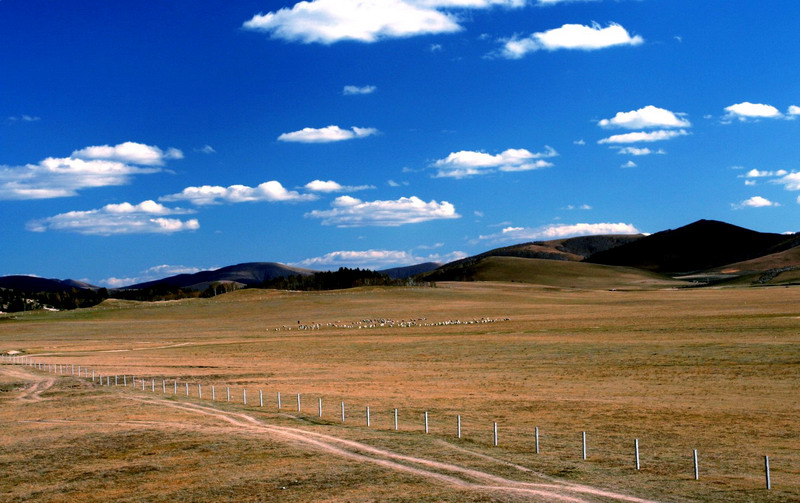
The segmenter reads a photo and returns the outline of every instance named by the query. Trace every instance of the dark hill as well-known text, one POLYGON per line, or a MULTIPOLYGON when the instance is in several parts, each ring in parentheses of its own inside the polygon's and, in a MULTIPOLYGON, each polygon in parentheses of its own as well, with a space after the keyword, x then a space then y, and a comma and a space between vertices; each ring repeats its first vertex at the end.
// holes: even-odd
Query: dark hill
POLYGON ((0 288, 11 289, 22 292, 62 292, 69 291, 75 288, 79 290, 96 290, 100 288, 87 283, 74 280, 69 280, 50 279, 32 276, 20 275, 13 275, 0 277, 0 288))
POLYGON ((674 230, 666 230, 627 244, 591 255, 586 262, 609 265, 627 266, 669 274, 685 274, 752 259, 788 249, 798 244, 797 236, 758 232, 722 222, 710 220, 701 220, 674 230))
POLYGON ((211 271, 203 271, 192 274, 182 274, 153 281, 128 286, 124 289, 146 289, 158 286, 166 286, 183 288, 204 289, 212 282, 234 282, 249 286, 256 286, 273 279, 295 275, 309 276, 316 271, 294 267, 272 262, 253 262, 239 264, 225 267, 211 271))
POLYGON ((417 264, 403 267, 399 267, 381 270, 376 272, 388 275, 392 279, 405 279, 413 276, 431 271, 436 269, 442 265, 441 263, 433 262, 427 262, 425 263, 417 264))

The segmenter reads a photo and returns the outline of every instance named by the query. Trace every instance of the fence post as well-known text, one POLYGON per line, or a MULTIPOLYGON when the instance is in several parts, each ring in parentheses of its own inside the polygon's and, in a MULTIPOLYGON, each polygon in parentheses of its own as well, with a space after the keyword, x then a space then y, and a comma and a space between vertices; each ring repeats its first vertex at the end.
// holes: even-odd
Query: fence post
POLYGON ((693 456, 694 474, 694 478, 695 480, 699 480, 699 468, 698 457, 698 453, 697 449, 693 449, 693 456))
POLYGON ((397 431, 399 430, 398 417, 398 409, 396 408, 394 408, 394 430, 397 431))
POLYGON ((162 379, 162 393, 166 395, 166 380, 164 379, 162 379))
POLYGON ((297 411, 298 413, 301 412, 301 396, 299 393, 296 395, 297 403, 297 411))
POLYGON ((154 394, 155 390, 155 380, 153 377, 152 382, 151 392, 153 392, 154 394))
POLYGON ((230 386, 226 387, 227 399, 228 402, 230 402, 231 397, 230 392, 230 386))
POLYGON ((366 426, 369 427, 370 425, 370 407, 368 406, 366 406, 366 426))
POLYGON ((178 382, 176 378, 174 381, 174 395, 177 395, 178 391, 177 393, 178 382))
POLYGON ((246 389, 243 389, 243 404, 246 405, 247 403, 247 396, 246 389))
POLYGON ((497 422, 493 422, 493 446, 496 447, 498 446, 498 427, 497 422))
MULTIPOLYGON (((143 377, 141 381, 142 383, 142 390, 145 391, 146 382, 144 378, 143 377)), ((101 378, 101 383, 102 381, 102 376, 101 378)))
POLYGON ((215 393, 215 387, 213 384, 211 388, 212 392, 212 401, 215 401, 216 398, 215 393))
POLYGON ((277 392, 277 408, 280 410, 282 407, 281 393, 279 392, 277 392))
POLYGON ((345 402, 342 401, 341 404, 341 420, 343 424, 345 421, 345 402))
POLYGON ((118 384, 118 377, 119 376, 115 375, 115 386, 119 385, 118 384))
POLYGON ((769 456, 764 456, 765 468, 765 478, 766 488, 767 490, 771 490, 771 482, 770 471, 769 456))
POLYGON ((263 391, 261 390, 259 390, 259 406, 262 407, 264 406, 263 399, 263 391))
POLYGON ((582 459, 585 460, 587 459, 587 448, 586 435, 586 431, 582 432, 582 459))
POLYGON ((461 415, 457 415, 457 438, 460 439, 462 438, 462 428, 461 415))
POLYGON ((123 383, 126 388, 127 386, 127 376, 125 375, 123 375, 123 383))
POLYGON ((540 453, 539 431, 539 427, 537 425, 535 428, 535 453, 538 454, 540 453))
POLYGON ((634 440, 635 460, 635 468, 636 470, 640 470, 640 463, 639 444, 639 440, 638 438, 634 440))
POLYGON ((201 399, 202 399, 202 388, 201 383, 198 383, 198 398, 201 399))
POLYGON ((185 392, 187 397, 189 396, 189 382, 185 383, 185 392))
POLYGON ((429 432, 429 426, 428 415, 428 411, 425 411, 424 414, 424 429, 426 434, 430 433, 429 432))
POLYGON ((321 397, 319 398, 318 399, 318 417, 320 417, 320 419, 323 415, 323 402, 321 397))

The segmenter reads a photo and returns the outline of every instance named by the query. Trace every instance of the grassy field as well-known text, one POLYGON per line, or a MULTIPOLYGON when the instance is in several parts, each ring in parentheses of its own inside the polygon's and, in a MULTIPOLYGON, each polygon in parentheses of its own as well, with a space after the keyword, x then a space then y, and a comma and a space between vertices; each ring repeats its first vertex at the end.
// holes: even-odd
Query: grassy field
MULTIPOLYGON (((189 408, 194 402, 232 414, 243 412, 266 424, 344 439, 406 455, 455 465, 510 480, 586 485, 658 501, 768 502, 800 500, 800 288, 627 291, 575 290, 514 283, 444 283, 435 288, 390 288, 308 293, 245 290, 213 298, 150 304, 113 301, 92 309, 58 313, 34 313, 0 323, 0 351, 21 350, 45 362, 88 366, 99 372, 157 379, 159 392, 93 386, 70 376, 59 377, 38 396, 22 389, 46 374, 5 373, 0 382, 0 459, 0 500, 22 501, 555 501, 552 497, 470 487, 313 448, 277 432, 237 425, 238 416, 219 417, 189 408), (365 319, 417 320, 418 324, 485 318, 500 320, 490 323, 405 327, 333 328, 365 319), (763 455, 771 456, 773 491, 763 490, 763 455), (180 380, 179 397, 161 394, 161 378, 180 380), (692 449, 699 449, 701 480, 692 480, 692 449), (633 438, 640 440, 642 470, 633 470, 633 438), (219 400, 230 385, 233 402, 209 403, 212 384, 219 400), (581 431, 588 435, 589 459, 581 460, 581 431), (540 427, 541 454, 533 453, 533 429, 540 427), (492 422, 499 424, 499 447, 492 447, 492 422), (462 416, 463 439, 455 439, 457 414, 462 416), (393 431, 392 409, 398 408, 400 431, 393 431), (339 405, 346 402, 347 422, 341 425, 339 405), (423 413, 429 413, 430 434, 423 433, 423 413), (298 325, 320 324, 319 330, 297 330, 298 325), (316 417, 319 397, 324 401, 323 418, 316 417), (283 410, 276 409, 276 392, 282 392, 283 410), (370 406, 371 426, 365 426, 365 407, 370 406), (203 384, 204 400, 197 399, 197 383, 203 384), (265 408, 255 399, 259 390, 264 392, 265 408), (190 397, 184 397, 184 382, 191 382, 190 397), (302 396, 301 413, 296 411, 296 393, 302 396), (249 405, 240 403, 246 388, 249 405)), ((619 501, 617 497, 570 493, 579 501, 619 501)))

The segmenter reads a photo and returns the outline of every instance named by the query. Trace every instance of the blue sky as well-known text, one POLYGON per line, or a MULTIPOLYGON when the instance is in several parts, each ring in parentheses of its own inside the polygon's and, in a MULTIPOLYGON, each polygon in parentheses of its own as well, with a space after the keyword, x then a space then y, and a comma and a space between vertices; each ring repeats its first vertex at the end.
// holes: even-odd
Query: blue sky
POLYGON ((445 261, 512 243, 594 233, 655 232, 708 217, 767 232, 796 232, 800 185, 800 49, 795 22, 800 5, 790 1, 602 0, 454 0, 172 1, 168 2, 3 0, 0 6, 0 273, 84 279, 107 287, 249 261, 275 261, 318 269, 361 266, 383 268, 431 260, 445 261))

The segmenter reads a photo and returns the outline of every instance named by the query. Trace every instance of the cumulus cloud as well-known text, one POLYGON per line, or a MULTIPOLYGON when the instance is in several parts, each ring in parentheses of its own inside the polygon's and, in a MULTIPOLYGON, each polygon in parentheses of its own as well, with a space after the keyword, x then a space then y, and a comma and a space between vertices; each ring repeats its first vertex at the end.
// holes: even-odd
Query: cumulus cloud
POLYGON ((641 233, 634 225, 626 223, 579 223, 575 224, 557 224, 535 228, 521 227, 504 227, 500 233, 479 236, 481 240, 505 241, 548 240, 578 236, 616 234, 637 234, 641 233))
POLYGON ((620 144, 646 142, 662 141, 672 139, 681 136, 685 136, 689 134, 686 130, 659 130, 647 132, 635 132, 615 135, 599 140, 598 144, 620 144))
POLYGON ((683 128, 690 127, 691 123, 681 116, 686 114, 677 114, 668 110, 650 105, 640 109, 627 112, 618 112, 612 119, 603 119, 598 122, 599 127, 607 128, 638 129, 657 128, 683 128))
POLYGON ((341 267, 356 267, 376 270, 422 263, 427 262, 449 262, 466 257, 465 253, 457 251, 446 254, 431 254, 424 256, 418 255, 408 251, 371 249, 362 251, 334 251, 318 257, 308 258, 290 265, 315 269, 324 269, 329 270, 341 267))
POLYGON ((636 147, 621 147, 623 148, 615 147, 618 148, 618 154, 641 156, 656 154, 662 155, 667 153, 662 149, 653 150, 645 147, 644 148, 636 147))
POLYGON ((745 173, 739 176, 739 178, 760 178, 769 177, 784 176, 789 173, 785 170, 770 171, 764 170, 751 169, 745 173))
POLYGON ((761 196, 754 196, 741 202, 732 204, 733 209, 755 208, 770 207, 776 207, 781 205, 776 202, 771 201, 761 196))
POLYGON ((524 149, 508 149, 496 155, 475 151, 460 151, 449 154, 446 158, 435 161, 432 165, 436 170, 435 177, 465 178, 470 176, 487 174, 497 171, 504 171, 508 172, 534 170, 554 166, 551 162, 543 160, 559 155, 552 147, 546 146, 543 152, 534 153, 524 149))
POLYGON ((148 233, 169 234, 182 231, 199 229, 199 223, 197 219, 182 220, 177 218, 167 218, 168 216, 192 213, 192 211, 179 208, 168 208, 152 200, 148 200, 135 205, 130 203, 110 204, 98 209, 83 211, 73 211, 49 217, 28 222, 27 229, 36 232, 43 232, 52 230, 77 233, 87 235, 98 235, 105 236, 125 234, 144 234, 148 233))
POLYGON ((639 166, 634 162, 630 160, 620 166, 622 168, 635 168, 639 166))
POLYGON ((340 227, 382 226, 391 227, 434 220, 461 218, 451 203, 444 201, 440 203, 434 200, 426 202, 416 196, 408 197, 402 197, 397 200, 386 200, 364 201, 348 196, 339 196, 331 204, 333 209, 327 210, 315 210, 305 214, 306 218, 320 218, 322 225, 334 225, 340 227))
POLYGON ((361 95, 370 94, 374 93, 377 89, 377 87, 373 85, 368 85, 359 87, 354 85, 345 85, 341 94, 346 95, 361 95))
POLYGON ((521 38, 515 36, 511 38, 502 40, 503 45, 499 53, 501 57, 512 59, 519 59, 531 52, 542 50, 553 51, 562 49, 592 51, 617 46, 637 46, 645 42, 641 36, 631 36, 627 30, 619 24, 613 23, 604 28, 594 22, 591 26, 576 24, 565 24, 561 27, 542 32, 536 32, 527 37, 521 38))
POLYGON ((765 104, 759 104, 748 102, 743 102, 737 104, 731 105, 725 108, 726 114, 723 120, 729 121, 736 119, 743 121, 766 118, 779 118, 784 117, 776 107, 765 104))
POLYGON ((49 157, 36 164, 29 164, 22 166, 0 166, 0 199, 43 199, 76 196, 81 189, 124 185, 128 184, 133 176, 160 172, 161 168, 153 166, 136 166, 115 160, 97 159, 88 160, 76 157, 67 157, 61 158, 49 157))
POLYGON ((90 146, 73 152, 71 157, 82 159, 97 159, 142 165, 155 166, 160 166, 164 165, 166 160, 177 159, 183 159, 183 152, 175 148, 170 148, 165 151, 158 147, 134 142, 125 142, 114 146, 105 145, 97 146, 90 146))
POLYGON ((288 142, 311 143, 327 143, 362 138, 374 135, 380 132, 374 128, 367 128, 353 127, 350 129, 343 129, 335 125, 331 125, 323 128, 312 128, 308 127, 297 131, 282 134, 278 137, 278 141, 288 142))
POLYGON ((315 200, 318 196, 311 194, 301 194, 295 191, 288 190, 276 181, 267 181, 255 187, 243 185, 232 185, 227 187, 206 185, 197 187, 188 187, 179 193, 164 196, 158 199, 165 202, 186 201, 198 206, 216 204, 224 202, 230 203, 253 202, 290 202, 315 200))
POLYGON ((330 193, 343 192, 352 192, 371 189, 375 189, 375 186, 370 185, 350 186, 344 186, 332 180, 325 181, 319 180, 314 180, 304 185, 304 189, 314 192, 330 193))
POLYGON ((800 190, 800 172, 790 172, 792 173, 787 173, 777 179, 771 182, 775 183, 784 185, 786 189, 791 191, 800 190))
POLYGON ((787 109, 787 114, 791 116, 796 116, 800 115, 800 106, 792 105, 787 109))

